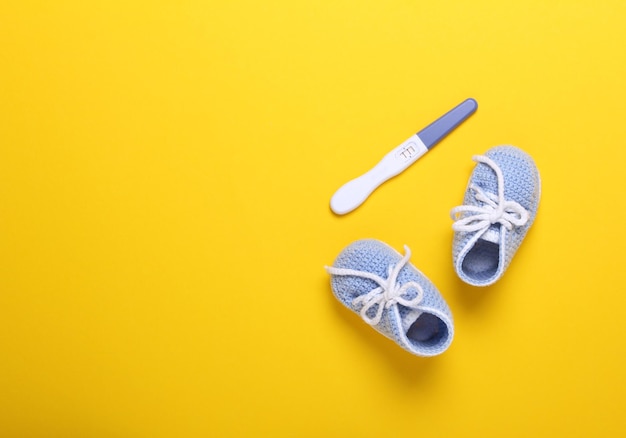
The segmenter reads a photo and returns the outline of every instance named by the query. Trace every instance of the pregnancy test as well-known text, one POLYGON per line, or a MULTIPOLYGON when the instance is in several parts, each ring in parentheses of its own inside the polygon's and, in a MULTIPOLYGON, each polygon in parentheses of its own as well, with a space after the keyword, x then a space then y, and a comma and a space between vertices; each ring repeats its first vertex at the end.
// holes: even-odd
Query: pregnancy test
POLYGON ((448 134, 477 110, 477 103, 474 99, 469 98, 458 105, 422 130, 405 141, 391 151, 373 168, 364 174, 346 183, 332 196, 330 204, 332 211, 337 214, 342 215, 350 212, 362 204, 376 188, 389 179, 405 170, 433 147, 448 134))

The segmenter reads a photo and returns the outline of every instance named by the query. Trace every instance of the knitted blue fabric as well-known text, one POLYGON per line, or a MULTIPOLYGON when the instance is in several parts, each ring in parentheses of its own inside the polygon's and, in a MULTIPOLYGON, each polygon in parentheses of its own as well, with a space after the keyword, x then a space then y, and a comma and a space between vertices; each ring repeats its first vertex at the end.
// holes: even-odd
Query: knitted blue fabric
POLYGON ((331 287, 336 298, 349 309, 359 314, 378 331, 411 353, 420 356, 433 356, 444 352, 450 345, 454 332, 452 316, 448 306, 432 282, 408 262, 408 254, 404 258, 396 251, 384 243, 376 240, 359 240, 346 247, 335 260, 333 267, 327 268, 331 276, 331 287), (392 280, 393 285, 381 288, 379 282, 363 277, 361 273, 370 273, 386 281, 392 280), (402 295, 396 295, 398 302, 388 298, 394 294, 387 291, 399 288, 404 291, 402 295), (394 282, 391 271, 398 267, 394 282), (378 312, 380 321, 372 321, 378 312), (367 302, 380 301, 367 307, 367 302), (372 300, 367 301, 368 293, 372 300))
POLYGON ((528 154, 516 147, 507 145, 494 147, 485 153, 483 157, 474 157, 478 162, 471 175, 462 206, 452 210, 452 217, 456 220, 452 254, 454 267, 459 277, 467 283, 476 286, 486 286, 494 283, 503 275, 535 219, 539 202, 541 186, 539 172, 533 160, 528 154), (498 199, 499 191, 498 173, 493 164, 499 169, 504 184, 503 191, 504 199, 498 199), (496 212, 494 206, 502 206, 502 212, 496 212), (481 197, 480 192, 485 196, 481 197))

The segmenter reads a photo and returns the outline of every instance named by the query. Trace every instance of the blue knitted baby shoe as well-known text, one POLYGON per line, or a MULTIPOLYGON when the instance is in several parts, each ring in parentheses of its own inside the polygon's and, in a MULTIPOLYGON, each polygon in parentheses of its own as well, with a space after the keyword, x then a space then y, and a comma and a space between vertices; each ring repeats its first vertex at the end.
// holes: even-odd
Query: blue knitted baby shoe
POLYGON ((527 153, 513 146, 496 146, 481 156, 472 157, 477 163, 470 178, 462 206, 452 209, 451 214, 454 221, 453 262, 458 276, 467 283, 476 286, 487 286, 497 281, 504 273, 534 220, 536 215, 540 197, 540 176, 534 161, 527 153))
POLYGON ((358 240, 347 247, 339 254, 332 267, 325 267, 331 276, 331 287, 337 299, 349 309, 361 315, 365 322, 409 352, 419 356, 433 356, 444 352, 451 343, 454 331, 452 318, 449 308, 433 284, 419 271, 408 262, 410 251, 406 245, 404 257, 387 245, 377 240, 358 240))

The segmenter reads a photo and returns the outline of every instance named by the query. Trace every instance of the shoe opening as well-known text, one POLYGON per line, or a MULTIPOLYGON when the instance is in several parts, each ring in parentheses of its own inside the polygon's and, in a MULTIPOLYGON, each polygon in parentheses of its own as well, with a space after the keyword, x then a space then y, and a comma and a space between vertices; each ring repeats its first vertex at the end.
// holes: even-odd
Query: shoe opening
POLYGON ((426 313, 422 313, 409 328, 407 332, 407 338, 417 346, 425 347, 426 346, 435 346, 445 341, 448 337, 448 327, 440 318, 432 314, 426 313))
POLYGON ((464 274, 473 280, 479 282, 484 282, 490 280, 497 274, 500 262, 499 249, 499 245, 495 243, 482 239, 478 239, 470 251, 465 256, 462 262, 462 270, 464 274))

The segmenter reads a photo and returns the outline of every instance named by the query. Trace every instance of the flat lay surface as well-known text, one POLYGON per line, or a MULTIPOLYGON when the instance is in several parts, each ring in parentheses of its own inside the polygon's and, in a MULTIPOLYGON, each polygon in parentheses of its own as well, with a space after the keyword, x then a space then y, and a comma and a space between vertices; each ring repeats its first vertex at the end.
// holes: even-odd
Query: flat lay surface
POLYGON ((626 5, 623 1, 433 2, 419 1, 357 2, 63 1, 4 1, 0 10, 0 437, 402 436, 567 437, 614 436, 623 433, 626 356, 624 279, 626 123, 626 5), (334 298, 325 269, 349 243, 366 238, 380 239, 402 254, 404 244, 411 248, 411 261, 438 289, 454 317, 454 339, 447 352, 432 358, 415 357, 378 333, 334 298), (532 156, 541 174, 542 195, 535 221, 502 279, 481 289, 461 282, 452 263, 452 208, 461 204, 476 156, 501 143, 515 145, 532 156), (470 96, 478 102, 478 111, 404 172, 382 185, 360 207, 343 217, 331 213, 329 199, 341 185, 369 170, 389 151, 470 96))

